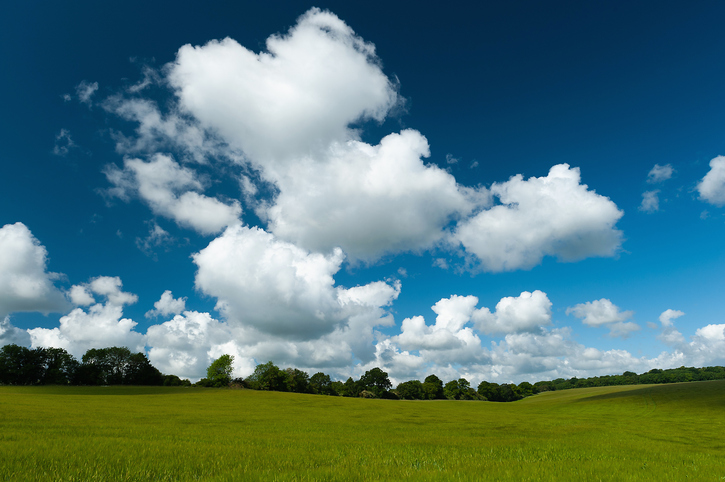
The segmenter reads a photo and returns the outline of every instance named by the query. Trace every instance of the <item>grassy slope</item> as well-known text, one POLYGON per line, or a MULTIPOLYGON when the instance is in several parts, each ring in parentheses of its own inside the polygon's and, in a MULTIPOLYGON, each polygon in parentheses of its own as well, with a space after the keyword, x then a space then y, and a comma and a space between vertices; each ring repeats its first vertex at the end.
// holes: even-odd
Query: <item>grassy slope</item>
POLYGON ((0 480, 482 480, 684 480, 725 480, 725 380, 667 385, 589 388, 546 393, 514 403, 436 401, 432 402, 369 400, 265 392, 200 389, 112 387, 108 388, 0 387, 0 480))

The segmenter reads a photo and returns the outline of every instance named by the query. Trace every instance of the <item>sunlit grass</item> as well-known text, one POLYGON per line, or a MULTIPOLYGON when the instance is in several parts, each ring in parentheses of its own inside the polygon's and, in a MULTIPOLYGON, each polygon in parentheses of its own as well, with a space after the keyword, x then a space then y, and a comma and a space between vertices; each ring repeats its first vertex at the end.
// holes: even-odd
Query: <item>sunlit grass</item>
POLYGON ((151 387, 0 387, 0 480, 219 480, 541 480, 725 480, 725 380, 667 385, 589 388, 546 393, 514 403, 443 401, 403 401, 369 400, 256 391, 151 387))

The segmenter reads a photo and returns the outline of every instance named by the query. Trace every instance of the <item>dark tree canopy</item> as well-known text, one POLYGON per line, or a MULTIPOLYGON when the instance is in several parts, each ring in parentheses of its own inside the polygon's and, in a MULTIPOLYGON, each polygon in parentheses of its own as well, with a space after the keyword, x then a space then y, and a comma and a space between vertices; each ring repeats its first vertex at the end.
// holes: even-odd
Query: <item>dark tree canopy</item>
POLYGON ((382 397, 386 392, 392 388, 392 384, 388 377, 388 373, 377 367, 369 370, 361 377, 360 382, 364 389, 373 393, 378 397, 382 397))
POLYGON ((228 386, 231 382, 231 376, 233 368, 233 364, 234 356, 225 354, 213 361, 207 370, 207 379, 210 386, 217 387, 223 387, 228 386))

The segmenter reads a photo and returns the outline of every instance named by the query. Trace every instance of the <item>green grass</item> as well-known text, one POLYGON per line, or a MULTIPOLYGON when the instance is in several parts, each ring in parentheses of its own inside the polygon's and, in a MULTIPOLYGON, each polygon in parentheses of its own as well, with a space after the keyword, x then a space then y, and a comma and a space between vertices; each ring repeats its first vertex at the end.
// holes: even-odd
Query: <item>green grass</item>
POLYGON ((134 480, 500 480, 725 480, 725 380, 665 385, 589 388, 546 393, 514 403, 369 400, 242 390, 120 387, 0 387, 0 480, 107 481, 134 480))

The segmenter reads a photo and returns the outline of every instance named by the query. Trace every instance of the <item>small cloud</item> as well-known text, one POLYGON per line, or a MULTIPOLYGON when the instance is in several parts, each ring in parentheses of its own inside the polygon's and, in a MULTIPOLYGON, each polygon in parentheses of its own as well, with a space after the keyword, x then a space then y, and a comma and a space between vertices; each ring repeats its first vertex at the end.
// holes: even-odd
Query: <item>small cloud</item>
POLYGON ((90 105, 92 104, 91 98, 98 89, 98 83, 94 82, 90 83, 84 80, 76 86, 76 93, 80 102, 90 105))
POLYGON ((408 275, 406 268, 400 267, 397 271, 400 276, 404 278, 406 278, 408 275))
POLYGON ((78 147, 72 139, 69 130, 65 129, 61 129, 59 133, 55 137, 55 144, 53 150, 53 154, 63 157, 67 156, 71 149, 78 147))
POLYGON ((136 238, 136 245, 143 253, 156 260, 155 248, 166 246, 174 242, 175 239, 165 230, 156 223, 152 221, 148 236, 144 238, 136 238))
POLYGON ((663 166, 658 165, 660 164, 655 164, 648 174, 647 183, 654 184, 660 183, 670 179, 675 171, 670 163, 663 166))
POLYGON ((446 163, 450 165, 453 164, 457 164, 459 161, 459 159, 455 158, 452 154, 448 153, 446 156, 446 163))
POLYGON ((64 102, 70 102, 72 99, 71 95, 67 93, 65 93, 61 95, 61 99, 62 98, 64 102))
POLYGON ((683 311, 668 309, 660 315, 659 320, 664 328, 670 327, 674 324, 671 321, 682 316, 686 314, 683 311))
POLYGON ((479 163, 477 160, 473 160, 475 161, 472 161, 469 167, 472 169, 478 167, 479 163))
POLYGON ((704 220, 710 217, 710 214, 708 210, 703 210, 700 215, 700 217, 703 221, 704 220))
POLYGON ((625 321, 634 315, 634 311, 622 311, 608 299, 602 298, 603 299, 582 303, 566 309, 566 315, 572 314, 583 321, 581 322, 592 327, 598 327, 602 326, 607 327, 610 331, 610 336, 625 338, 634 331, 639 330, 639 326, 635 323, 625 321))
POLYGON ((446 259, 444 258, 435 258, 433 261, 433 266, 446 270, 450 267, 449 266, 446 259))
POLYGON ((176 315, 180 314, 186 309, 185 306, 186 298, 182 298, 174 299, 171 290, 166 290, 158 301, 154 303, 154 309, 149 311, 145 314, 146 318, 150 318, 160 316, 166 316, 171 314, 176 315))
POLYGON ((645 191, 642 195, 642 200, 641 204, 638 209, 643 212, 647 213, 651 213, 655 212, 659 210, 659 200, 658 195, 660 191, 658 190, 654 190, 652 191, 645 191))

